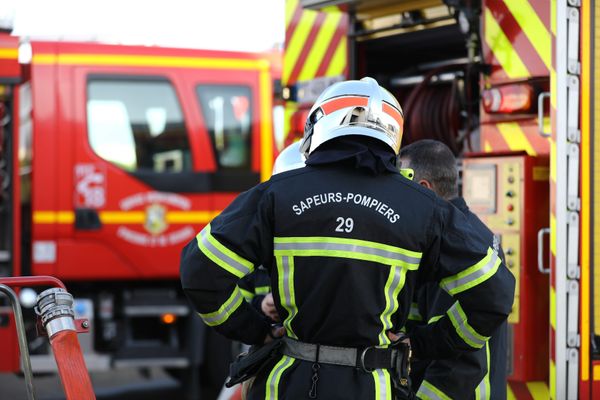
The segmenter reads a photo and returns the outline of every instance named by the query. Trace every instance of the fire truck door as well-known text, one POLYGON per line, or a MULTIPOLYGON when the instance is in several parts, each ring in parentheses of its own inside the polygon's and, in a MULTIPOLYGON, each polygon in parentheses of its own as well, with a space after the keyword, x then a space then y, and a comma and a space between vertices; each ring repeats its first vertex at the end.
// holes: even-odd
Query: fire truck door
MULTIPOLYGON (((538 231, 549 226, 548 181, 549 175, 548 158, 527 156, 519 153, 496 156, 493 153, 485 156, 465 159, 463 173, 463 195, 468 205, 495 234, 499 236, 505 255, 507 265, 516 278, 515 298, 511 315, 509 316, 508 377, 512 393, 518 393, 522 387, 527 393, 526 385, 535 382, 548 383, 549 316, 549 275, 538 268, 538 231)), ((542 248, 542 261, 548 266, 548 244, 542 248)))

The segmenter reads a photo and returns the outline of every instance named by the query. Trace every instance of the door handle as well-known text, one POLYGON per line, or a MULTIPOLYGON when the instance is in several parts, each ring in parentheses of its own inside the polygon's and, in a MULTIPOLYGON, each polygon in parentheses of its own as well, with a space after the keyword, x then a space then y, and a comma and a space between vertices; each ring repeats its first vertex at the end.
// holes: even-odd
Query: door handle
POLYGON ((550 228, 543 228, 538 231, 538 269, 540 273, 545 274, 550 274, 550 268, 545 268, 543 259, 544 253, 544 235, 550 234, 550 228))
POLYGON ((551 129, 548 133, 544 129, 544 102, 545 98, 549 98, 552 94, 549 92, 543 92, 538 95, 538 132, 541 136, 546 137, 550 137, 552 134, 551 129))
POLYGON ((75 228, 79 230, 99 230, 102 226, 97 210, 89 208, 75 208, 75 228))

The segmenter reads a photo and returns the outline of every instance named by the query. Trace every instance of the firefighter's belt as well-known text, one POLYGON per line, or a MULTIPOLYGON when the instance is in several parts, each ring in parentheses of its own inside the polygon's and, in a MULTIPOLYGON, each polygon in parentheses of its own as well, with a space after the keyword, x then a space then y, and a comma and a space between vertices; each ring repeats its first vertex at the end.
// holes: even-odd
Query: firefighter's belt
POLYGON ((405 358, 405 348, 401 347, 389 348, 379 348, 375 347, 359 348, 339 347, 306 343, 295 340, 288 337, 284 337, 281 352, 285 355, 301 360, 318 363, 356 367, 366 372, 370 372, 376 369, 396 369, 399 361, 405 358))

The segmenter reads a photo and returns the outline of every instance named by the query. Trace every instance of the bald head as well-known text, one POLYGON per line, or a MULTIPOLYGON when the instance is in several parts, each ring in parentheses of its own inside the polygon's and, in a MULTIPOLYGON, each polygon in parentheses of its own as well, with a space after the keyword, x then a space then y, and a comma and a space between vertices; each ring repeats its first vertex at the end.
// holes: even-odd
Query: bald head
POLYGON ((434 140, 421 140, 401 148, 399 156, 402 168, 410 168, 414 170, 415 175, 413 180, 418 183, 433 190, 437 195, 447 200, 449 200, 458 196, 458 172, 456 166, 456 160, 452 152, 444 143, 434 140))

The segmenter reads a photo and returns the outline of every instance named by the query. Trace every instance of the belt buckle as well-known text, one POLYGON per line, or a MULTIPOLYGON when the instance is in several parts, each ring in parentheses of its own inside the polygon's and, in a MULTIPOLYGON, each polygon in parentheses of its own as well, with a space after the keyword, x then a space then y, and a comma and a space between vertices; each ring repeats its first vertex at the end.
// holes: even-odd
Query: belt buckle
POLYGON ((367 369, 365 365, 365 358, 367 351, 375 348, 375 346, 369 346, 362 350, 359 360, 359 366, 361 370, 367 373, 370 373, 374 371, 376 369, 367 369))

